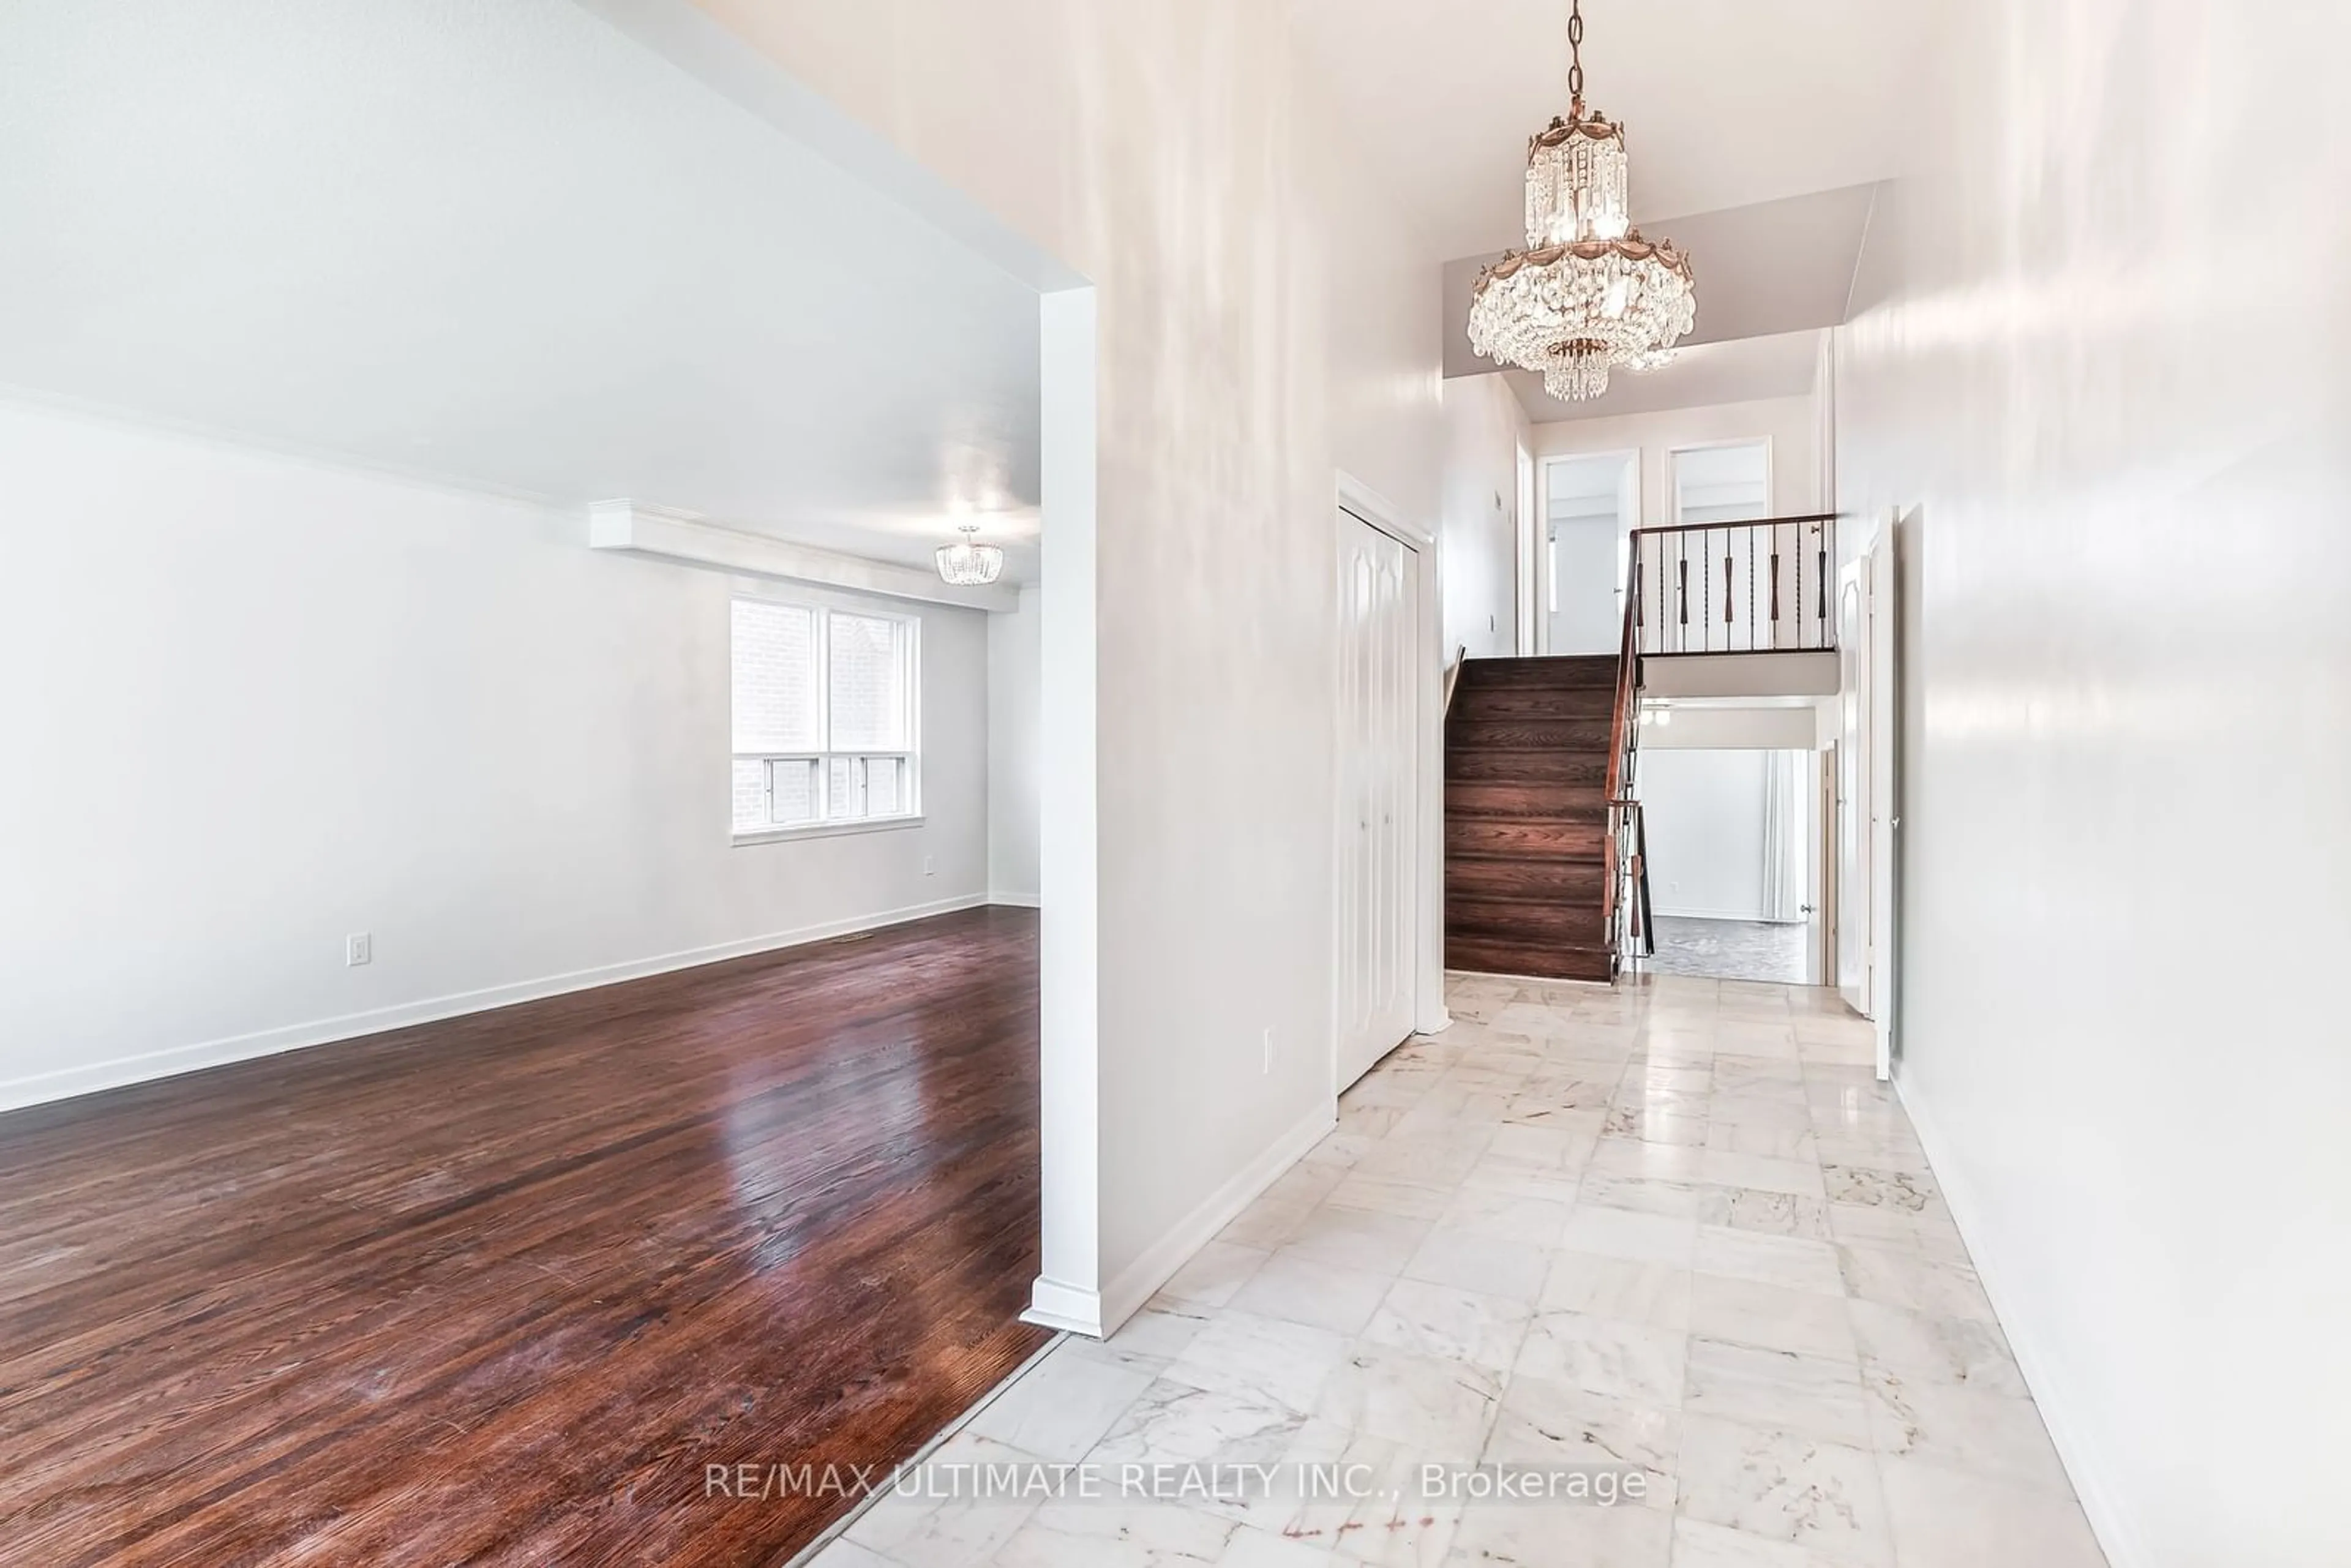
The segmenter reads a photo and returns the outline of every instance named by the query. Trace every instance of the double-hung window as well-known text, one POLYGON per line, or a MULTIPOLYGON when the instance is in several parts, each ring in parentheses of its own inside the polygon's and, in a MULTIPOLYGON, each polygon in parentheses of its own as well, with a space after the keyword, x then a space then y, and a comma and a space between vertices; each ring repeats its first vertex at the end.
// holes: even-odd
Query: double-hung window
POLYGON ((919 813, 917 621, 883 613, 740 597, 731 606, 733 772, 731 825, 737 840, 818 830, 913 821, 919 813))

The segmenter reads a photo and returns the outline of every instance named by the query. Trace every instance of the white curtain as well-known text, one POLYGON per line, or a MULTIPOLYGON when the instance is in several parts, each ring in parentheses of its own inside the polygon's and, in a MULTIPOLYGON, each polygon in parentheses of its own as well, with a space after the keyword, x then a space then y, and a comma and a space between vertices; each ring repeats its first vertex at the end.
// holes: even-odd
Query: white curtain
POLYGON ((1763 842, 1764 907, 1771 920, 1793 923, 1805 919, 1802 905, 1809 901, 1809 835, 1807 830, 1806 753, 1790 750, 1770 752, 1765 771, 1763 842))

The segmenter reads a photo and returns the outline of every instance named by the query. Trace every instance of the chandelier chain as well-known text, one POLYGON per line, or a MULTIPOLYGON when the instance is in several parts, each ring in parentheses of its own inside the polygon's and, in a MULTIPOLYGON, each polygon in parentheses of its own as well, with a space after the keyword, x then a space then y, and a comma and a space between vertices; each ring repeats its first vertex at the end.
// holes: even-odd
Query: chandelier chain
POLYGON ((1573 107, 1581 114, 1584 78, 1580 55, 1584 28, 1581 9, 1581 0, 1573 0, 1568 30, 1572 57, 1568 82, 1573 107))

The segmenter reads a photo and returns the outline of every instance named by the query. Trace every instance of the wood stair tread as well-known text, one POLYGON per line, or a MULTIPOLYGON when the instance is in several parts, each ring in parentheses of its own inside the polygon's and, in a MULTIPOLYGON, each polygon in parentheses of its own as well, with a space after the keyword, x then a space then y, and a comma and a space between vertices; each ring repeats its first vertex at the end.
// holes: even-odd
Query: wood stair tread
POLYGON ((1604 982, 1614 977, 1615 960, 1606 928, 1608 859, 1606 784, 1614 733, 1618 661, 1614 655, 1470 661, 1465 664, 1445 727, 1446 962, 1455 969, 1604 982))

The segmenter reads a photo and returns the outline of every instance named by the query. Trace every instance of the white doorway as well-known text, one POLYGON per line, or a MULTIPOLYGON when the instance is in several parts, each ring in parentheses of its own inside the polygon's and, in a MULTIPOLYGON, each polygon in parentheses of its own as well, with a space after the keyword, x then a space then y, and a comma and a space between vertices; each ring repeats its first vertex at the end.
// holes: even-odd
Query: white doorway
POLYGON ((1655 951, 1650 966, 1657 973, 1793 985, 1809 983, 1807 907, 1812 902, 1812 750, 1779 747, 1644 745, 1636 790, 1643 805, 1655 951))
POLYGON ((1414 1030, 1419 956, 1421 703, 1419 552, 1398 538, 1343 508, 1339 513, 1339 708, 1335 1088, 1347 1088, 1414 1030))
POLYGON ((1522 442, 1517 449, 1517 507, 1514 515, 1513 550, 1516 566, 1513 597, 1516 615, 1512 650, 1523 657, 1538 648, 1539 580, 1536 544, 1539 490, 1535 460, 1522 442))
POLYGON ((1835 983, 1847 1004, 1865 1017, 1870 1014, 1868 775, 1870 711, 1866 562, 1848 562, 1839 572, 1837 615, 1840 667, 1836 844, 1840 924, 1835 983))
POLYGON ((1539 655, 1614 653, 1620 646, 1630 537, 1638 518, 1638 449, 1555 457, 1545 465, 1541 530, 1535 552, 1535 651, 1539 655))
POLYGON ((1768 439, 1675 448, 1669 457, 1674 523, 1683 525, 1750 520, 1770 516, 1772 481, 1771 444, 1768 439))
POLYGON ((1896 587, 1893 516, 1889 515, 1868 547, 1839 572, 1837 611, 1841 673, 1837 847, 1838 893, 1837 985, 1847 1003, 1876 1024, 1878 1076, 1890 1077, 1894 1041, 1896 940, 1894 866, 1899 784, 1896 775, 1896 587))

